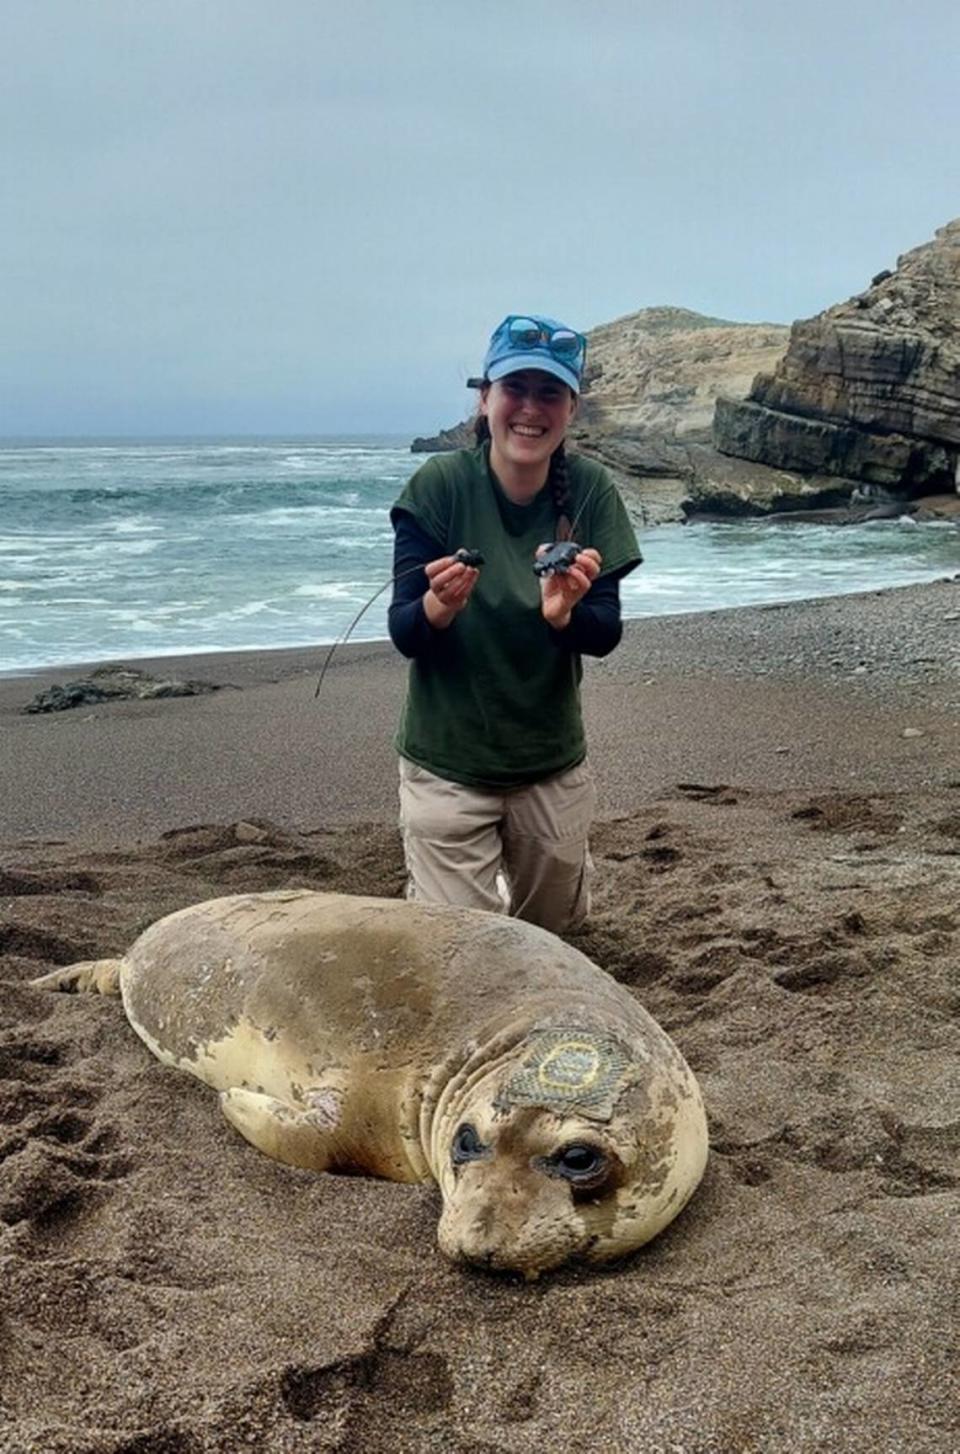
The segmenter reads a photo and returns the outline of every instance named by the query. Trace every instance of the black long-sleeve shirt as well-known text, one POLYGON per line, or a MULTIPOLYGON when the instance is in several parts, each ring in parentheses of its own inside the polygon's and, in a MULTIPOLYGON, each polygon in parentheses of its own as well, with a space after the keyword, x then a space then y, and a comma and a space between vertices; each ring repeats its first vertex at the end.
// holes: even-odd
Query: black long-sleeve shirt
MULTIPOLYGON (((450 553, 420 527, 405 510, 395 510, 392 516, 395 530, 393 598, 388 611, 388 628, 393 643, 404 656, 411 658, 429 656, 435 651, 445 632, 430 625, 422 602, 429 585, 423 567, 450 553)), ((552 639, 563 649, 581 654, 602 657, 612 651, 622 637, 618 575, 613 573, 598 578, 572 611, 569 625, 561 630, 551 628, 552 639)))

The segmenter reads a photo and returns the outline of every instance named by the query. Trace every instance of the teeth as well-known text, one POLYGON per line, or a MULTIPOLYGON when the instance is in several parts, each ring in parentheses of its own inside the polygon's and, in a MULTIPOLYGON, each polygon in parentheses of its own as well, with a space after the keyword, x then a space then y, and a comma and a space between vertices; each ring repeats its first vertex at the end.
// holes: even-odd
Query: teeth
POLYGON ((544 434, 544 430, 528 426, 518 425, 512 426, 513 432, 529 437, 540 437, 544 434))

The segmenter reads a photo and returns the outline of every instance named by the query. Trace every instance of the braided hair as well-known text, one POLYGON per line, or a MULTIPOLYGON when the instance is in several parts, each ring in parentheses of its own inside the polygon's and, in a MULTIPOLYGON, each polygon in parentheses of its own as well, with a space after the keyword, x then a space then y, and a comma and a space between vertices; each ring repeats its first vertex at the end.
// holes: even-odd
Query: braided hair
MULTIPOLYGON (((563 440, 551 454, 547 481, 553 501, 556 519, 556 540, 561 541, 571 540, 572 528, 570 517, 572 503, 569 492, 568 467, 563 440)), ((473 428, 478 447, 492 437, 486 415, 479 414, 475 418, 473 428)))

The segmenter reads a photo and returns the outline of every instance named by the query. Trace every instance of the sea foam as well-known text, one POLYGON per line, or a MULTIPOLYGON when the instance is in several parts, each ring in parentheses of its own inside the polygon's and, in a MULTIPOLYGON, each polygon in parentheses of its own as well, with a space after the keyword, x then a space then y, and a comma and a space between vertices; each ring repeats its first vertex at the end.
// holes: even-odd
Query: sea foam
MULTIPOLYGON (((389 509, 419 461, 403 445, 367 439, 56 444, 0 448, 0 487, 3 491, 0 670, 143 655, 327 644, 341 636, 362 606, 380 592, 354 631, 356 639, 384 637, 392 560, 389 509)), ((694 611, 875 588, 945 575, 960 568, 959 529, 943 522, 906 528, 895 521, 838 529, 743 522, 724 525, 668 526, 643 532, 644 565, 620 584, 625 616, 694 611)))

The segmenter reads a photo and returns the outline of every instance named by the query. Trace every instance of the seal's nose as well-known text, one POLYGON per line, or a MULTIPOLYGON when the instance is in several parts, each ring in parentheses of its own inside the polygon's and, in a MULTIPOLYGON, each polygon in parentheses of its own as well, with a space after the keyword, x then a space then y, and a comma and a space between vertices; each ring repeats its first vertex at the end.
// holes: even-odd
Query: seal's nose
POLYGON ((492 1205, 487 1205, 479 1210, 475 1216, 470 1230, 477 1242, 481 1244, 485 1241, 492 1241, 495 1229, 495 1212, 492 1205))
POLYGON ((490 1159, 471 1161, 463 1166, 453 1184, 445 1188, 445 1202, 437 1233, 442 1250, 457 1263, 467 1263, 487 1271, 519 1275, 528 1278, 564 1261, 583 1236, 582 1220, 572 1214, 570 1194, 566 1184, 543 1174, 532 1162, 529 1147, 521 1146, 509 1154, 502 1149, 490 1159))
POLYGON ((458 1244, 458 1253, 462 1259, 473 1264, 490 1268, 494 1265, 497 1254, 501 1249, 503 1240, 502 1227, 498 1235, 493 1208, 485 1208, 463 1229, 458 1244))
POLYGON ((537 1271, 529 1271, 507 1255, 502 1247, 490 1244, 484 1249, 476 1246, 468 1247, 462 1245, 458 1250, 458 1261, 487 1273, 521 1275, 526 1278, 537 1277, 537 1271))
POLYGON ((499 1194, 483 1197, 462 1220, 456 1240, 456 1255, 458 1259, 489 1271, 511 1272, 529 1276, 528 1265, 538 1259, 530 1244, 538 1240, 530 1235, 537 1218, 531 1215, 534 1210, 534 1199, 519 1187, 499 1188, 499 1194))
POLYGON ((491 1201, 486 1201, 481 1205, 473 1208, 470 1215, 463 1218, 456 1237, 456 1255, 458 1259, 489 1270, 502 1269, 511 1266, 510 1250, 516 1242, 516 1231, 513 1220, 506 1208, 491 1201))

